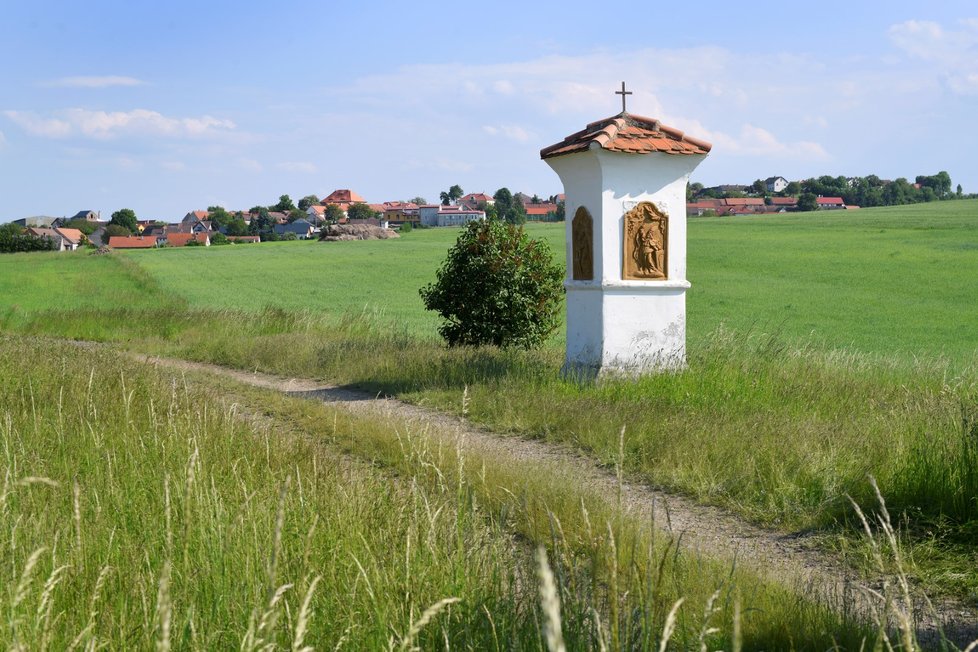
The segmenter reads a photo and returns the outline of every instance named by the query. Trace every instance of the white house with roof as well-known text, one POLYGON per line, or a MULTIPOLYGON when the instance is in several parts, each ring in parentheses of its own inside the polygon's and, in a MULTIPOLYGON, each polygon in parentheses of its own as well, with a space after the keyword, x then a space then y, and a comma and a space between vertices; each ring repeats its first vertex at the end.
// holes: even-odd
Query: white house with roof
POLYGON ((770 177, 765 180, 765 184, 767 191, 776 193, 785 190, 789 182, 784 177, 778 176, 770 177))
POLYGON ((481 210, 471 209, 461 206, 428 205, 419 207, 420 223, 425 226, 457 226, 466 224, 470 222, 485 219, 485 212, 481 210))

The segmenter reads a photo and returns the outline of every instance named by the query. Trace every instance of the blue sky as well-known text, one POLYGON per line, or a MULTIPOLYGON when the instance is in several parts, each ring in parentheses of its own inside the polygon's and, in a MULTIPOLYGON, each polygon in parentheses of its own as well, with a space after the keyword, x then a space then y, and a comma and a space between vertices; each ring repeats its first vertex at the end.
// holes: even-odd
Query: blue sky
POLYGON ((715 148, 693 177, 708 185, 781 175, 791 179, 827 174, 909 177, 946 170, 968 192, 978 192, 978 7, 971 2, 616 2, 414 2, 142 2, 60 2, 8 0, 0 9, 0 222, 30 215, 133 208, 141 218, 173 220, 194 209, 219 204, 235 210, 276 202, 279 194, 324 196, 335 188, 352 188, 373 202, 422 196, 432 200, 451 185, 491 193, 501 186, 543 196, 562 191, 558 178, 539 158, 539 149, 621 109, 615 91, 623 79, 634 92, 628 108, 713 142, 715 148))

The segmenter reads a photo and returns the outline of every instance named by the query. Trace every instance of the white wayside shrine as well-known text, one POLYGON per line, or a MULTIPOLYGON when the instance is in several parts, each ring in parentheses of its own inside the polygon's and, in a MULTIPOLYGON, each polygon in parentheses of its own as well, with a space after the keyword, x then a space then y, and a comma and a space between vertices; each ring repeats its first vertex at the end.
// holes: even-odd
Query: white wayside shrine
POLYGON ((541 151, 541 157, 558 173, 565 190, 567 253, 567 345, 564 372, 577 376, 630 375, 681 368, 685 363, 685 294, 690 285, 686 279, 686 189, 690 174, 712 149, 710 144, 684 135, 681 131, 663 125, 657 120, 628 114, 624 110, 619 115, 589 124, 585 129, 541 151))

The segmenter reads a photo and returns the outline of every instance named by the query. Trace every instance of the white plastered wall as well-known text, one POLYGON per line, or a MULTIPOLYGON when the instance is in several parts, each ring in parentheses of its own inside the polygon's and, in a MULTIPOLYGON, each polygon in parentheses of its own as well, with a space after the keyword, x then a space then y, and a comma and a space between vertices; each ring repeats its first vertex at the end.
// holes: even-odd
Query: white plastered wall
POLYGON ((566 196, 566 215, 573 216, 581 205, 588 209, 593 219, 595 278, 591 281, 575 281, 570 278, 572 248, 571 219, 566 221, 567 259, 567 347, 565 371, 581 375, 628 374, 679 368, 685 364, 685 291, 690 287, 686 277, 686 231, 685 196, 689 174, 706 157, 702 155, 630 154, 609 152, 593 146, 589 151, 546 159, 561 178, 566 196), (642 201, 651 201, 668 214, 668 278, 664 280, 622 280, 623 219, 626 212, 642 201))

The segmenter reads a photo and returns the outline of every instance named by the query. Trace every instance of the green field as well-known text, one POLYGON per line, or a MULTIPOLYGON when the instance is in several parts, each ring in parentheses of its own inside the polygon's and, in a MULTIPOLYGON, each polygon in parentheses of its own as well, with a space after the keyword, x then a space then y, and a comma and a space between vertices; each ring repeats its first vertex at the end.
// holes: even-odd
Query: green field
MULTIPOLYGON (((978 303, 978 201, 958 201, 891 208, 755 217, 693 219, 689 221, 688 298, 688 336, 692 346, 710 336, 722 324, 735 331, 772 333, 791 340, 815 341, 819 347, 908 356, 942 356, 970 361, 978 350, 978 323, 969 307, 978 303)), ((241 246, 130 252, 126 254, 166 289, 197 307, 257 311, 267 306, 328 312, 335 315, 367 311, 418 337, 434 337, 438 318, 424 311, 417 289, 429 282, 458 232, 452 229, 417 230, 398 240, 330 243, 304 242, 266 243, 257 248, 241 246)), ((563 224, 529 225, 530 233, 549 242, 559 260, 563 255, 563 224)), ((560 331, 552 341, 559 346, 564 335, 560 331)))
POLYGON ((108 308, 121 305, 136 307, 151 307, 172 303, 172 294, 162 289, 153 278, 140 268, 114 256, 93 256, 86 250, 56 255, 12 254, 0 256, 0 315, 13 313, 28 314, 52 308, 71 309, 86 307, 99 307, 108 308))
MULTIPOLYGON (((689 367, 681 373, 585 386, 560 378, 561 334, 544 351, 449 350, 435 338, 436 319, 422 310, 417 288, 430 281, 457 232, 445 229, 417 230, 395 241, 323 243, 305 242, 131 252, 87 262, 87 257, 36 254, 0 257, 0 280, 28 274, 24 282, 8 282, 0 307, 0 327, 9 331, 115 342, 132 349, 353 385, 467 416, 491 429, 569 444, 609 465, 618 456, 618 432, 627 426, 624 467, 633 476, 733 511, 753 521, 787 532, 816 531, 823 545, 847 551, 856 568, 866 556, 847 496, 866 504, 873 500, 866 475, 873 475, 901 521, 912 574, 929 588, 978 604, 978 472, 978 320, 973 316, 978 294, 978 200, 890 208, 763 217, 693 219, 689 225, 689 367), (65 308, 50 285, 90 283, 87 264, 98 265, 100 287, 122 289, 116 302, 106 293, 74 293, 65 308)), ((562 225, 531 225, 530 232, 551 242, 558 257, 562 256, 562 225)))

